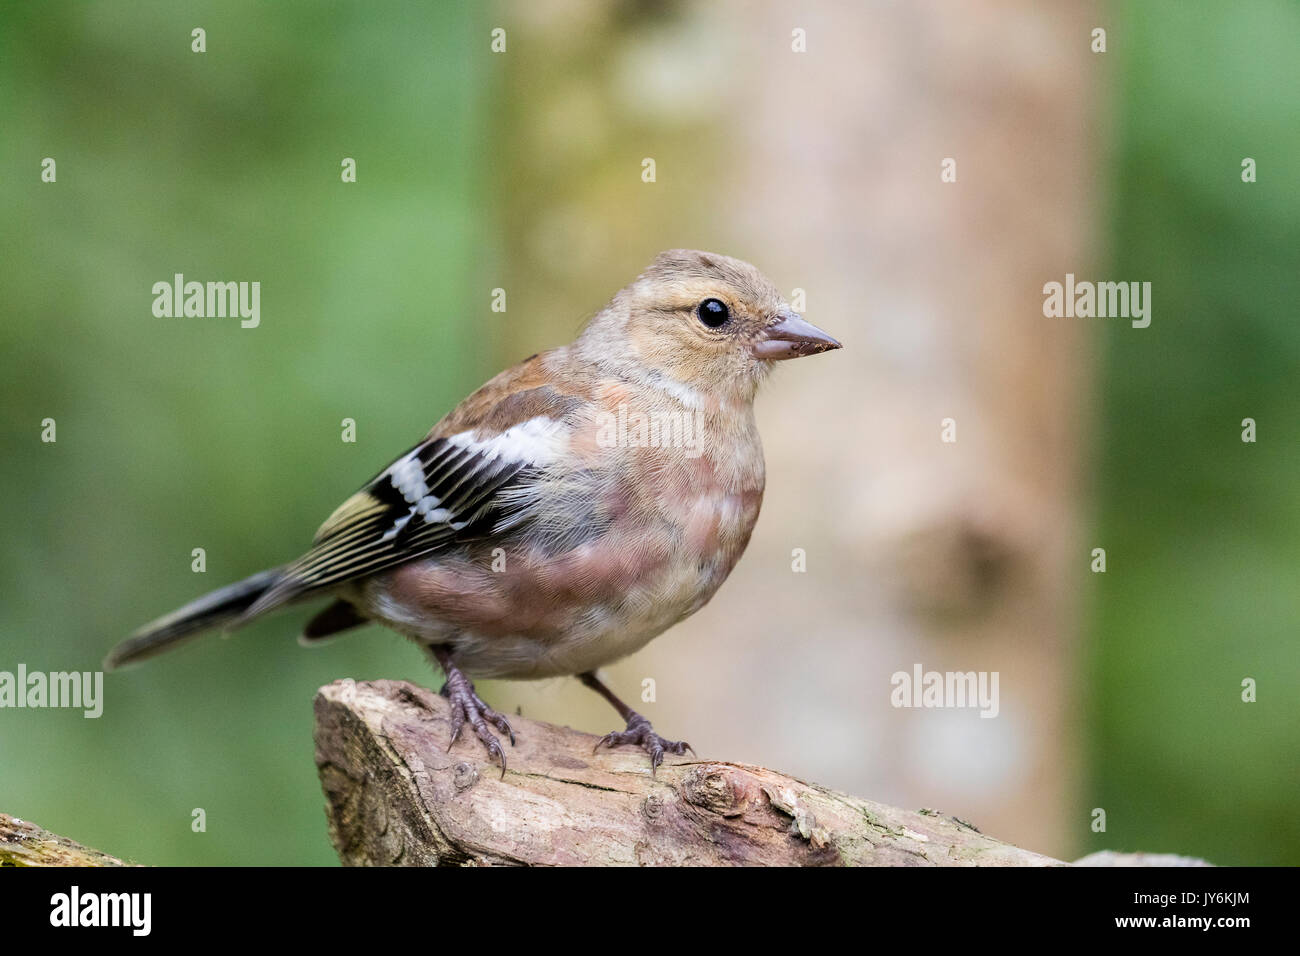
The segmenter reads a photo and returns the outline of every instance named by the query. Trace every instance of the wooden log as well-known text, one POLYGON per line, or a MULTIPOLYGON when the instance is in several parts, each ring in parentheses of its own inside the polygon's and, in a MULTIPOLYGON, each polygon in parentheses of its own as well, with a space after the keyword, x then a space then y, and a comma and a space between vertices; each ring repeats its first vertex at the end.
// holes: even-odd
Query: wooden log
POLYGON ((518 744, 507 749, 508 768, 503 777, 472 732, 465 731, 451 750, 448 703, 433 692, 404 682, 342 680, 322 688, 316 698, 316 758, 326 799, 330 836, 343 862, 356 865, 820 865, 1047 866, 1062 862, 999 841, 950 816, 932 810, 908 811, 843 794, 762 767, 670 754, 652 777, 647 755, 633 747, 593 752, 597 736, 512 716, 518 744))
MULTIPOLYGON (((329 835, 343 863, 351 865, 751 865, 1050 866, 1067 864, 984 835, 968 823, 935 810, 908 811, 844 794, 757 766, 671 754, 652 776, 647 755, 635 748, 594 751, 596 736, 520 717, 511 718, 518 744, 507 749, 509 765, 503 776, 470 732, 447 751, 450 734, 448 702, 429 690, 399 681, 356 682, 348 678, 321 688, 315 699, 316 760, 326 798, 329 835)), ((126 866, 132 864, 51 833, 34 824, 0 812, 0 866, 126 866)), ((1206 866, 1205 861, 1163 854, 1100 852, 1077 862, 1085 866, 1206 866)))
POLYGON ((81 866, 104 867, 132 865, 119 859, 49 832, 35 824, 0 812, 0 867, 11 866, 81 866))

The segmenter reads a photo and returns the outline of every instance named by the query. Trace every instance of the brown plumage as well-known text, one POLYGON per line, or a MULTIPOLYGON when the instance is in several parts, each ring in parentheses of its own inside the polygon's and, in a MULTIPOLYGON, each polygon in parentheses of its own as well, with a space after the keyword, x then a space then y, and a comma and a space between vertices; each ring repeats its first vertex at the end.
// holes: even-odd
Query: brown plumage
POLYGON ((741 557, 758 515, 764 487, 763 454, 752 411, 754 394, 774 361, 839 347, 837 342, 796 315, 773 285, 747 262, 708 253, 674 249, 661 255, 590 322, 574 343, 537 355, 495 377, 443 418, 422 441, 340 506, 319 529, 311 548, 296 562, 216 592, 148 626, 109 655, 108 667, 143 657, 208 628, 237 626, 283 604, 331 594, 336 600, 307 624, 303 639, 317 640, 373 619, 425 646, 447 673, 456 726, 467 720, 504 769, 504 755, 487 724, 509 734, 509 724, 477 698, 466 675, 523 679, 576 674, 612 701, 629 728, 606 737, 606 743, 639 743, 657 764, 666 750, 681 753, 686 745, 664 740, 596 680, 595 669, 635 651, 708 601, 741 557))

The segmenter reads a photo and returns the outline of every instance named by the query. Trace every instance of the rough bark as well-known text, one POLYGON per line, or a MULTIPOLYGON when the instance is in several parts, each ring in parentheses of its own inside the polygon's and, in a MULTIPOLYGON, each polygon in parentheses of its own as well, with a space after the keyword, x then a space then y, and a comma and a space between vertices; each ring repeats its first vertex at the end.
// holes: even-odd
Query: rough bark
MULTIPOLYGON (((985 836, 967 822, 931 809, 908 811, 844 794, 757 766, 671 754, 652 776, 647 756, 636 748, 594 751, 596 736, 519 717, 511 718, 518 742, 508 749, 508 770, 502 775, 470 731, 449 750, 448 702, 429 690, 399 681, 356 682, 347 678, 319 689, 315 702, 316 761, 325 795, 330 838, 345 865, 726 865, 1055 866, 1063 862, 985 836)), ((0 866, 126 866, 132 864, 51 833, 30 822, 0 812, 0 866)), ((1204 861, 1169 855, 1101 852, 1077 862, 1087 866, 1208 866, 1204 861)))
POLYGON ((69 839, 51 833, 32 823, 0 812, 0 867, 13 866, 90 866, 97 867, 126 866, 130 864, 104 853, 81 845, 69 839))
POLYGON ((446 752, 450 733, 447 702, 430 691, 403 682, 342 680, 322 688, 316 697, 316 757, 326 798, 331 839, 345 864, 468 865, 1056 865, 1061 862, 990 838, 955 818, 933 810, 908 811, 849 796, 763 768, 717 760, 668 756, 652 778, 647 755, 632 747, 593 753, 596 736, 518 717, 512 719, 518 743, 508 749, 508 768, 503 777, 469 730, 446 752))

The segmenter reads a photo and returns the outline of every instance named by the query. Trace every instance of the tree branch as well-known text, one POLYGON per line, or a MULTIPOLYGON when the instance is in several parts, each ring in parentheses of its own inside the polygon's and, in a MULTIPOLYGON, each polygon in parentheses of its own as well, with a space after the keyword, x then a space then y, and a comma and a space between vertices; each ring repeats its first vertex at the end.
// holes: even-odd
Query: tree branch
POLYGON ((331 840, 345 864, 464 865, 921 865, 1048 866, 1061 862, 1003 843, 936 811, 907 811, 853 797, 759 767, 720 761, 668 756, 652 779, 646 754, 631 748, 593 753, 596 736, 521 718, 512 718, 518 745, 507 748, 509 767, 503 779, 472 733, 464 733, 449 754, 445 748, 450 736, 447 702, 432 692, 403 682, 341 680, 321 689, 316 698, 316 758, 326 799, 331 840))
MULTIPOLYGON (((631 748, 594 754, 595 736, 518 717, 512 720, 519 743, 509 750, 509 769, 502 779, 472 734, 464 734, 449 754, 443 749, 450 733, 446 700, 406 682, 341 680, 320 689, 316 698, 316 760, 326 798, 330 837, 344 864, 461 865, 844 865, 1053 866, 1062 862, 987 837, 966 823, 933 810, 907 811, 853 797, 756 766, 669 756, 652 779, 646 754, 631 748)), ((0 866, 126 866, 131 864, 0 812, 0 866)), ((1099 852, 1077 862, 1086 866, 1205 866, 1205 861, 1172 855, 1099 852)))
POLYGON ((131 865, 121 860, 47 831, 33 823, 0 812, 0 866, 83 866, 102 867, 131 865))

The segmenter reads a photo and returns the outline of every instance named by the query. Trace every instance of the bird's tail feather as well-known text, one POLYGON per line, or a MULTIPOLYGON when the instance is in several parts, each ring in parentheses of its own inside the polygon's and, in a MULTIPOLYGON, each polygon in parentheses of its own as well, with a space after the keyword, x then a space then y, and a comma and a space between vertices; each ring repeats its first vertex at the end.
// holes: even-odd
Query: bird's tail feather
POLYGON ((104 661, 104 668, 108 670, 146 659, 207 631, 228 625, 243 617, 245 611, 280 580, 283 572, 282 567, 264 571, 209 593, 146 625, 112 649, 104 661))

